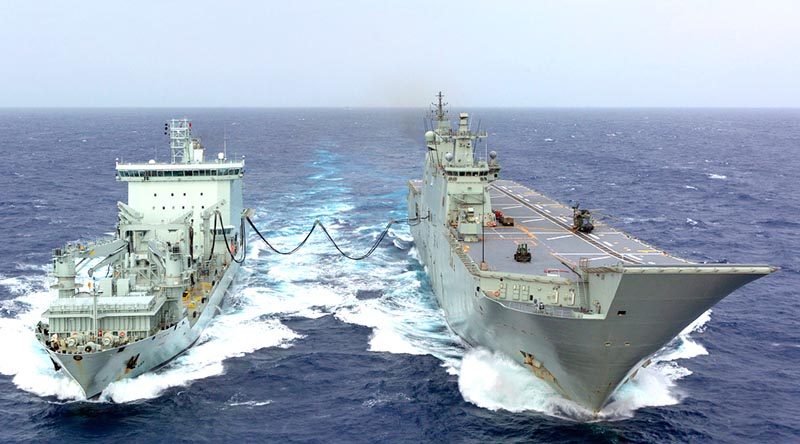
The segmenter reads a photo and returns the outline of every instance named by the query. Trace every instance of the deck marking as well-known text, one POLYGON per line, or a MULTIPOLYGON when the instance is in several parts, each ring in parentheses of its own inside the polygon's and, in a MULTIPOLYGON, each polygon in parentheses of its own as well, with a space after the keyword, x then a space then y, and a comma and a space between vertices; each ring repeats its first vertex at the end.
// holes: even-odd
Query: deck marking
POLYGON ((515 205, 517 206, 512 206, 508 207, 500 208, 502 210, 507 210, 512 209, 521 208, 524 206, 520 205, 515 205))
POLYGON ((521 223, 526 223, 542 221, 545 219, 543 218, 538 218, 534 219, 530 219, 521 221, 521 223))
MULTIPOLYGON (((546 210, 539 204, 526 204, 523 200, 519 200, 514 194, 496 187, 509 198, 519 202, 543 216, 558 227, 562 229, 561 232, 570 231, 568 226, 549 213, 552 213, 548 210, 546 210)), ((633 262, 634 260, 621 254, 611 246, 611 248, 585 235, 577 234, 576 238, 602 251, 606 249, 605 253, 623 260, 627 262, 633 262)), ((543 197, 542 202, 548 202, 552 200, 544 198, 543 197)), ((550 249, 545 243, 544 246, 550 249)))
POLYGON ((547 238, 546 240, 554 240, 571 237, 573 236, 572 234, 569 234, 565 235, 559 236, 547 238))
POLYGON ((589 234, 589 236, 597 240, 600 240, 599 236, 598 236, 594 234, 589 234))
POLYGON ((611 248, 613 248, 613 244, 610 244, 612 243, 606 241, 602 241, 602 243, 611 248))
POLYGON ((588 259, 589 261, 598 260, 604 259, 611 258, 611 256, 605 255, 603 256, 590 258, 588 259))

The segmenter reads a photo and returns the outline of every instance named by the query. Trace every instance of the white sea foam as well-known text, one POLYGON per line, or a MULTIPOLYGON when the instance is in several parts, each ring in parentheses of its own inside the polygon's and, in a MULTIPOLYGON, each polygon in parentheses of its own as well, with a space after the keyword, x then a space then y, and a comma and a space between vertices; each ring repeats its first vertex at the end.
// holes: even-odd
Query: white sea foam
POLYGON ((727 176, 725 175, 718 174, 712 173, 708 173, 707 175, 709 179, 722 180, 727 179, 727 176))
POLYGON ((200 343, 181 356, 161 371, 146 373, 134 379, 127 379, 111 384, 100 399, 118 402, 126 402, 157 397, 165 390, 171 387, 186 385, 196 380, 224 374, 223 360, 234 357, 240 357, 259 349, 270 347, 289 347, 292 340, 301 337, 275 319, 261 320, 253 316, 257 311, 251 305, 246 309, 222 314, 203 332, 200 343))
POLYGON ((0 337, 4 338, 4 355, 13 359, 3 358, 0 362, 0 373, 12 377, 12 382, 21 389, 43 396, 53 396, 59 399, 79 399, 83 397, 79 385, 63 374, 55 372, 49 358, 36 341, 33 330, 41 315, 54 297, 46 288, 47 280, 44 275, 36 275, 11 278, 0 276, 0 285, 6 287, 10 293, 18 296, 12 300, 2 301, 5 307, 13 306, 21 309, 12 313, 13 317, 0 317, 0 337))
POLYGON ((239 406, 252 407, 264 406, 272 403, 271 399, 266 401, 252 401, 234 402, 227 404, 230 406, 235 407, 239 406))
POLYGON ((560 403, 567 402, 541 380, 533 376, 531 372, 505 355, 480 348, 472 348, 465 353, 461 361, 458 382, 460 392, 465 400, 480 407, 495 411, 504 410, 513 412, 532 411, 546 412, 555 411, 560 403))

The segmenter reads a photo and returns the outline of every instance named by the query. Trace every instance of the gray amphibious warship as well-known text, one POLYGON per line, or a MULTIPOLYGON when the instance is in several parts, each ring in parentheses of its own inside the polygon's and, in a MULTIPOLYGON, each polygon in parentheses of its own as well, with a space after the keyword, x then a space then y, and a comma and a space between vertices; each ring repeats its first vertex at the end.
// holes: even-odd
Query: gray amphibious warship
POLYGON ((777 269, 766 265, 699 264, 676 258, 603 223, 594 222, 589 211, 570 208, 516 182, 499 179, 500 166, 495 152, 488 153, 488 159, 476 159, 475 144, 488 135, 471 131, 467 113, 460 113, 455 130, 447 117, 440 92, 432 114, 432 130, 425 132, 427 151, 422 179, 409 181, 408 215, 421 221, 410 228, 436 297, 452 330, 469 343, 502 352, 526 367, 565 397, 597 413, 617 388, 649 362, 650 357, 713 305, 739 287, 777 269))
POLYGON ((184 119, 172 121, 164 127, 170 139, 171 159, 170 163, 124 163, 117 161, 116 180, 128 183, 128 203, 118 202, 118 221, 115 236, 109 239, 69 244, 53 251, 53 269, 58 295, 36 327, 36 336, 52 360, 54 366, 74 379, 89 398, 99 395, 110 383, 142 374, 164 364, 192 346, 209 323, 237 273, 244 248, 242 194, 244 160, 228 160, 223 152, 209 160, 204 159, 204 149, 199 139, 192 138, 191 122, 184 119))

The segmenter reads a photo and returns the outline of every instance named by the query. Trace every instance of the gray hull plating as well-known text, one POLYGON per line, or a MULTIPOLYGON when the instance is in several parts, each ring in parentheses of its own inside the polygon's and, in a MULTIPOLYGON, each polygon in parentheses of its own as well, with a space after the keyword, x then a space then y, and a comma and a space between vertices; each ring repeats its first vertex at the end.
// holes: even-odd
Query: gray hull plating
POLYGON ((122 346, 100 352, 78 355, 57 353, 45 348, 51 358, 80 385, 87 398, 97 397, 111 383, 127 378, 133 378, 161 366, 175 358, 192 346, 217 313, 218 308, 229 289, 240 267, 238 263, 232 262, 219 281, 212 290, 207 304, 193 326, 187 316, 173 327, 158 332, 150 337, 122 346))
POLYGON ((689 275, 682 273, 637 274, 631 270, 622 273, 608 313, 616 314, 619 307, 625 307, 625 316, 610 315, 604 318, 575 319, 528 312, 524 306, 513 307, 487 295, 481 290, 481 277, 468 268, 449 246, 447 231, 430 230, 424 223, 411 229, 422 260, 426 267, 438 302, 444 311, 451 329, 470 344, 500 351, 524 364, 524 353, 532 355, 545 371, 537 374, 566 397, 593 411, 599 411, 616 388, 649 357, 672 339, 684 328, 721 299, 739 287, 761 276, 757 274, 732 274, 714 273, 689 275))

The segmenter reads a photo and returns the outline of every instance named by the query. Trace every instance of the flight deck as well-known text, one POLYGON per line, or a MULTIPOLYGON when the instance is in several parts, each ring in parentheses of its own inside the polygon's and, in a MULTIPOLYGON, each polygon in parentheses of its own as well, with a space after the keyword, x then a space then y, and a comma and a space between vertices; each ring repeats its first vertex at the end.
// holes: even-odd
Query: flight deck
MULTIPOLYGON (((489 271, 525 274, 545 275, 577 278, 575 271, 581 265, 591 268, 625 265, 677 266, 694 265, 690 262, 673 256, 602 222, 595 222, 595 229, 589 234, 572 230, 573 209, 516 182, 509 180, 497 180, 488 186, 492 205, 491 211, 498 210, 514 219, 514 226, 505 226, 498 222, 495 226, 483 226, 482 242, 458 242, 476 265, 485 262, 489 271), (518 262, 513 258, 519 244, 526 243, 531 254, 531 262, 518 262)), ((412 186, 419 187, 422 181, 412 181, 412 186)), ((475 208, 476 212, 485 209, 475 208)))
POLYGON ((620 263, 634 265, 686 265, 690 262, 670 255, 603 223, 595 223, 595 229, 589 234, 573 231, 572 226, 573 209, 555 201, 544 195, 510 180, 497 180, 489 186, 492 205, 492 210, 500 210, 504 215, 514 217, 514 226, 504 226, 484 227, 484 243, 463 243, 469 247, 467 252, 478 265, 484 259, 491 271, 549 275, 569 273, 584 259, 589 267, 613 266, 620 263), (513 255, 520 243, 527 243, 532 257, 529 263, 516 262, 513 255))

